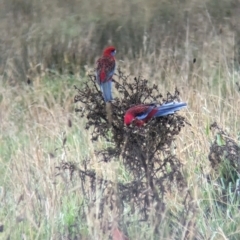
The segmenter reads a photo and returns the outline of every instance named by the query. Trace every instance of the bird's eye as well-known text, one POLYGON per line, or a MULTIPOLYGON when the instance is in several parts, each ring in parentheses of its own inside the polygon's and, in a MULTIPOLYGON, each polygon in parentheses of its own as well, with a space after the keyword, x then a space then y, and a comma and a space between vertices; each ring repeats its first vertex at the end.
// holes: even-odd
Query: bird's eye
POLYGON ((112 50, 112 55, 114 56, 116 54, 116 50, 112 50))

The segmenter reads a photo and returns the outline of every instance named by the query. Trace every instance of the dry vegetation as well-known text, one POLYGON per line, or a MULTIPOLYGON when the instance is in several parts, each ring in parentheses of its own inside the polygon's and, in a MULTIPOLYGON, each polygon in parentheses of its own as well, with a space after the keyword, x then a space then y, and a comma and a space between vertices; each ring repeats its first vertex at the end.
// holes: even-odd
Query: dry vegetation
POLYGON ((111 239, 115 229, 119 229, 131 239, 240 239, 239 190, 240 149, 238 144, 240 117, 240 77, 239 73, 240 7, 237 0, 208 0, 203 2, 195 0, 175 1, 111 0, 64 0, 3 0, 0 4, 0 160, 0 239, 111 239), (175 116, 152 122, 142 131, 123 127, 121 117, 128 104, 143 101, 125 94, 121 87, 136 87, 137 79, 141 85, 147 79, 147 88, 142 87, 141 94, 157 85, 146 99, 164 101, 158 94, 162 93, 163 97, 178 98, 188 103, 188 108, 175 116), (115 118, 113 130, 109 130, 104 118, 104 106, 98 91, 88 76, 103 48, 110 43, 116 45, 118 65, 123 72, 114 77, 116 82, 114 92, 117 99, 113 108, 115 118), (167 138, 151 138, 152 134, 162 130, 167 138), (85 107, 84 117, 74 109, 85 107), (92 93, 86 98, 86 81, 92 93), (99 112, 91 112, 91 106, 98 106, 99 112), (173 95, 176 86, 181 95, 173 95), (149 159, 153 147, 156 154, 149 159), (143 156, 136 155, 136 147, 143 156))

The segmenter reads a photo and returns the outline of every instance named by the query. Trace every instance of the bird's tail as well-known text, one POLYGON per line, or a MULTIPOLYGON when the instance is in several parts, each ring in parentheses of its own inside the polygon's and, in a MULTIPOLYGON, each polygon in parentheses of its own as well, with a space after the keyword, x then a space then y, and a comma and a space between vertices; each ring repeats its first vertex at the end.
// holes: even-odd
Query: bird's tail
POLYGON ((158 107, 158 111, 156 112, 155 117, 165 116, 168 115, 173 114, 177 111, 178 111, 183 108, 187 106, 187 104, 183 102, 169 102, 171 103, 166 103, 161 105, 161 106, 158 107))
POLYGON ((112 95, 112 81, 106 81, 108 82, 101 83, 100 86, 101 90, 103 94, 104 100, 105 102, 109 102, 109 101, 113 100, 112 95))

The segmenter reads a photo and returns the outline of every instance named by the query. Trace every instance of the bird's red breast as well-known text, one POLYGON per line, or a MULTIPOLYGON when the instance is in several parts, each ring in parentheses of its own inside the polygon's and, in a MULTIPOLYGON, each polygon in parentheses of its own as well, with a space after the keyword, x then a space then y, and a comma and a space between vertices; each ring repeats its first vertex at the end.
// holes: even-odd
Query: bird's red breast
POLYGON ((105 82, 111 80, 112 77, 114 72, 115 66, 115 61, 114 57, 102 56, 104 57, 99 58, 97 62, 97 73, 99 77, 100 82, 105 82))
POLYGON ((106 82, 111 80, 114 73, 115 67, 115 58, 114 56, 116 51, 115 47, 111 46, 104 49, 102 57, 99 58, 97 62, 97 69, 96 67, 97 75, 97 81, 100 83, 106 82))

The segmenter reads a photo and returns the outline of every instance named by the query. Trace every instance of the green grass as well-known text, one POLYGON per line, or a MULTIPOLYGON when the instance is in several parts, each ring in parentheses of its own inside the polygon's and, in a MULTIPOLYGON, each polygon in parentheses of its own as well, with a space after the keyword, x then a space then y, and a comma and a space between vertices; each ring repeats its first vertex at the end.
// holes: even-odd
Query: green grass
MULTIPOLYGON (((17 239, 23 235, 30 239, 49 239, 53 237, 67 237, 71 239, 77 236, 84 239, 95 238, 105 239, 106 235, 99 231, 101 223, 94 218, 94 213, 98 212, 98 202, 89 213, 88 207, 89 203, 81 193, 81 183, 76 172, 71 182, 69 170, 59 172, 56 167, 61 165, 61 161, 74 162, 81 169, 83 159, 92 158, 89 164, 100 174, 108 178, 117 174, 119 181, 128 182, 131 178, 131 174, 125 171, 120 159, 118 164, 102 163, 94 156, 94 149, 100 149, 109 145, 105 142, 91 143, 88 131, 84 130, 84 119, 80 119, 78 114, 74 112, 74 105, 72 101, 75 92, 73 85, 82 85, 77 79, 47 78, 40 81, 39 85, 19 88, 17 96, 16 89, 4 87, 4 97, 1 103, 7 109, 2 127, 0 152, 1 160, 1 209, 0 214, 5 230, 1 234, 5 237, 9 236, 13 239, 17 239), (72 122, 72 127, 67 126, 69 117, 72 122), (63 147, 63 140, 66 136, 67 140, 63 147)), ((179 150, 184 149, 175 153, 184 161, 184 169, 185 175, 188 180, 188 188, 194 197, 193 202, 198 207, 194 220, 194 227, 192 231, 197 231, 200 238, 205 239, 217 239, 221 238, 238 239, 239 235, 238 196, 230 191, 230 186, 222 184, 218 181, 207 182, 203 174, 209 172, 210 168, 206 152, 212 138, 207 122, 214 117, 191 107, 194 103, 189 102, 191 108, 185 114, 192 126, 186 127, 175 144, 179 150), (221 194, 223 188, 229 196, 227 202, 221 203, 221 194), (197 113, 198 118, 192 116, 197 113), (199 119, 204 119, 200 124, 199 119)), ((172 237, 185 236, 184 226, 176 219, 172 219, 168 213, 175 213, 184 211, 184 206, 178 200, 178 191, 175 196, 171 194, 166 196, 168 204, 159 229, 161 239, 172 237), (173 224, 177 226, 175 234, 169 226, 173 224)), ((124 220, 132 222, 124 227, 127 231, 130 238, 151 239, 159 239, 153 233, 151 225, 155 224, 154 211, 150 223, 139 223, 137 212, 131 215, 131 207, 126 205, 124 220)), ((222 106, 217 104, 218 98, 207 98, 207 91, 205 101, 212 103, 206 106, 211 109, 215 106, 222 106)), ((105 217, 111 222, 114 218, 113 213, 109 212, 105 217)), ((218 137, 217 142, 219 146, 226 144, 224 140, 218 137)), ((225 126, 234 119, 225 119, 223 110, 223 116, 219 118, 224 118, 225 126)), ((225 169, 219 170, 230 174, 229 165, 225 169)), ((99 197, 103 194, 99 188, 99 197)), ((234 176, 231 181, 237 180, 234 176)))

